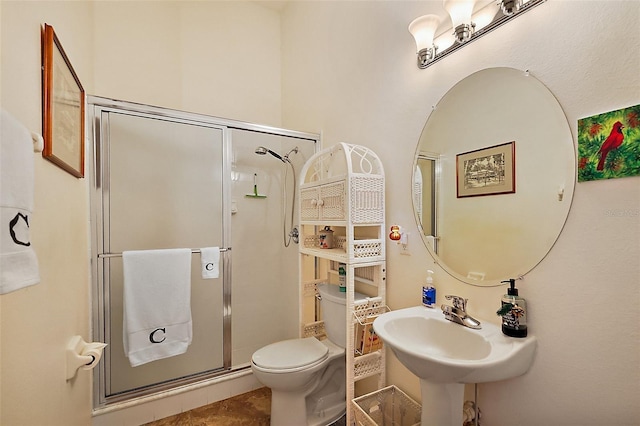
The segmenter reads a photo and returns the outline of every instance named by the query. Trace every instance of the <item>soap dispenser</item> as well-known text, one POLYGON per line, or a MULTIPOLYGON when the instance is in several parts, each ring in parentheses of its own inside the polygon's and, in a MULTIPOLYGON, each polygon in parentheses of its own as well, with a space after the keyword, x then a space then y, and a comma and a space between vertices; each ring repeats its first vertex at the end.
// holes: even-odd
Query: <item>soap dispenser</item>
POLYGON ((422 287, 422 304, 427 307, 431 308, 435 308, 436 300, 436 290, 433 284, 433 270, 427 270, 426 285, 422 287))
POLYGON ((511 284, 506 294, 502 296, 501 303, 501 307, 496 313, 502 317, 502 331, 506 336, 522 338, 527 336, 527 327, 526 302, 524 298, 519 297, 518 290, 515 286, 515 279, 511 279, 501 282, 511 284))

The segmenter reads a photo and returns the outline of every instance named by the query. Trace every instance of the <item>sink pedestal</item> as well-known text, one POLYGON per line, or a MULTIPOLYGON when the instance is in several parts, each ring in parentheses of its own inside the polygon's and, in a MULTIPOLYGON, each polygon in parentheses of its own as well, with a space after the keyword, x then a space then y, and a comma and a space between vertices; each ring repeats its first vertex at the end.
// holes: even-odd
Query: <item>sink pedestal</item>
POLYGON ((534 335, 519 340, 503 335, 499 325, 488 322, 483 323, 481 329, 472 329, 453 322, 446 319, 442 311, 420 306, 383 313, 375 319, 373 325, 374 330, 407 369, 421 379, 422 411, 422 426, 462 426, 465 384, 493 382, 509 379, 525 374, 531 365, 535 353, 537 341, 534 335))
POLYGON ((420 380, 422 405, 421 426, 461 426, 463 422, 463 410, 465 385, 457 383, 435 383, 422 379, 420 380))

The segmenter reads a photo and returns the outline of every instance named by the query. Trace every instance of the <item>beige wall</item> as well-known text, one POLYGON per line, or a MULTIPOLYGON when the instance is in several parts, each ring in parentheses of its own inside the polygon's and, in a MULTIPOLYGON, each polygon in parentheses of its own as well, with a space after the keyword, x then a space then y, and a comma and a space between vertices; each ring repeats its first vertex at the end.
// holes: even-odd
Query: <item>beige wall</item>
MULTIPOLYGON (((0 425, 38 425, 51 424, 86 425, 90 420, 90 374, 81 371, 71 382, 66 382, 65 347, 72 336, 81 335, 85 340, 89 339, 89 263, 88 240, 88 203, 85 179, 75 178, 34 152, 35 172, 35 207, 30 224, 32 241, 39 260, 41 282, 37 285, 1 296, 1 331, 0 342, 2 346, 0 404, 1 408, 0 425)), ((41 132, 40 27, 45 22, 53 26, 86 89, 93 87, 90 15, 91 3, 69 2, 60 7, 53 7, 47 2, 10 2, 2 1, 1 105, 32 131, 41 132)))
MULTIPOLYGON (((0 1, 2 45, 1 68, 1 105, 32 131, 41 132, 40 27, 44 22, 53 26, 87 93, 277 126, 281 123, 280 92, 280 17, 275 11, 247 2, 172 2, 4 1, 0 1)), ((0 373, 0 425, 86 425, 91 423, 91 374, 82 370, 72 383, 65 380, 65 346, 73 335, 79 334, 87 341, 90 337, 90 295, 87 179, 76 179, 35 153, 35 209, 31 224, 32 239, 40 264, 41 284, 0 297, 0 373)))
MULTIPOLYGON (((420 304, 420 290, 428 269, 434 269, 439 304, 447 293, 468 297, 471 314, 498 323, 495 313, 504 288, 476 288, 455 281, 434 264, 420 239, 411 206, 411 166, 420 134, 433 105, 458 81, 479 70, 500 65, 529 71, 552 91, 563 108, 575 138, 578 118, 640 103, 640 58, 636 53, 640 35, 636 28, 640 13, 640 2, 551 0, 423 71, 415 66, 415 44, 407 30, 408 22, 425 13, 426 2, 294 2, 283 13, 283 125, 314 130, 322 128, 325 146, 341 141, 368 145, 383 159, 387 180, 387 224, 401 224, 409 233, 409 256, 400 255, 400 246, 388 244, 387 295, 391 309, 420 304)), ((566 228, 548 257, 519 285, 522 296, 528 299, 530 329, 539 339, 538 352, 529 374, 499 383, 480 385, 480 404, 485 425, 621 425, 637 423, 640 413, 640 354, 638 328, 640 321, 640 177, 578 184, 566 228), (610 215, 610 211, 630 213, 620 216, 610 215)), ((390 356, 387 380, 420 399, 418 380, 390 356)), ((464 116, 453 126, 465 126, 464 116)))
POLYGON ((280 17, 275 11, 244 1, 158 1, 154 2, 142 1, 117 2, 101 1, 94 5, 95 90, 92 94, 113 98, 207 114, 216 116, 277 126, 281 124, 280 17))

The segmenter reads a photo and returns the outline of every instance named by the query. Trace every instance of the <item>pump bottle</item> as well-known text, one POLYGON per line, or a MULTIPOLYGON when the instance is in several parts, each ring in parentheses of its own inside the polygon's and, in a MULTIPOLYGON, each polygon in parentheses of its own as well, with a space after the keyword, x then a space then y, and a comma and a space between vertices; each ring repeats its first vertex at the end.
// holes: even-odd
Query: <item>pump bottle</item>
POLYGON ((431 308, 435 308, 436 300, 436 290, 433 284, 432 270, 428 270, 427 272, 426 285, 422 287, 422 304, 427 307, 431 308))
POLYGON ((502 331, 506 336, 522 338, 527 336, 527 324, 526 303, 525 299, 519 296, 518 290, 515 286, 515 279, 510 279, 502 283, 510 283, 510 287, 505 295, 501 298, 501 309, 497 312, 502 318, 502 331))

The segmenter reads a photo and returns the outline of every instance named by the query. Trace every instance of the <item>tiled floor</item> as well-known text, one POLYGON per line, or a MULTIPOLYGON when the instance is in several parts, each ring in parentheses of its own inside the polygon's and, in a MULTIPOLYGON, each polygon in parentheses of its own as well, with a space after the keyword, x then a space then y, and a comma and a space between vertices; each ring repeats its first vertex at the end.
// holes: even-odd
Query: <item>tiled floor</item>
MULTIPOLYGON (((149 423, 143 426, 270 426, 270 414, 271 392, 269 388, 264 387, 259 389, 186 412, 149 423)), ((344 426, 345 422, 344 417, 331 426, 344 426)))
POLYGON ((264 387, 259 389, 186 412, 146 424, 145 426, 260 426, 269 426, 270 422, 270 408, 271 392, 269 388, 264 387))

